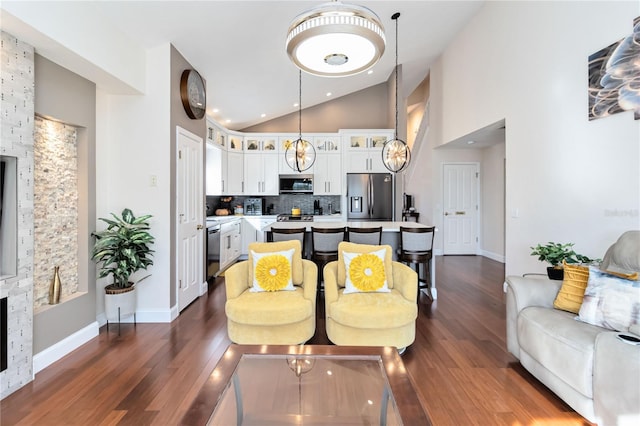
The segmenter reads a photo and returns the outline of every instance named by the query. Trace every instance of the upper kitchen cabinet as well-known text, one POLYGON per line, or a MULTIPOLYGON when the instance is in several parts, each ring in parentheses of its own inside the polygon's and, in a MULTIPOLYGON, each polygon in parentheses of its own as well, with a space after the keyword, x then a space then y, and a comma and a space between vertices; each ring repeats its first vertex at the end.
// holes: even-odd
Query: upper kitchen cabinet
POLYGON ((334 135, 319 135, 313 137, 313 142, 317 153, 340 153, 341 137, 334 135))
POLYGON ((262 153, 262 155, 254 155, 248 154, 244 156, 244 195, 279 195, 278 162, 279 155, 273 154, 262 153))
POLYGON ((276 136, 268 135, 245 135, 244 142, 244 149, 246 153, 267 152, 278 152, 278 139, 276 136))
POLYGON ((206 178, 206 195, 223 195, 228 193, 227 174, 227 164, 228 160, 227 151, 222 147, 212 142, 207 141, 206 148, 206 170, 205 174, 206 178))
POLYGON ((321 152, 317 154, 313 169, 314 179, 314 195, 341 195, 342 178, 341 167, 341 158, 340 154, 330 154, 321 152))
POLYGON ((235 133, 229 132, 228 135, 228 145, 227 147, 228 151, 235 151, 242 152, 243 150, 243 143, 244 135, 240 133, 235 133))
POLYGON ((213 143, 222 148, 226 150, 227 146, 227 133, 225 129, 213 121, 207 117, 207 143, 213 143))
POLYGON ((347 151, 345 157, 345 173, 361 173, 384 172, 388 171, 382 161, 382 150, 386 141, 393 138, 393 130, 380 130, 376 131, 356 131, 342 132, 342 143, 347 151))
POLYGON ((227 180, 226 187, 228 188, 225 193, 229 195, 240 195, 244 194, 244 156, 242 151, 237 151, 229 150, 227 153, 227 180))

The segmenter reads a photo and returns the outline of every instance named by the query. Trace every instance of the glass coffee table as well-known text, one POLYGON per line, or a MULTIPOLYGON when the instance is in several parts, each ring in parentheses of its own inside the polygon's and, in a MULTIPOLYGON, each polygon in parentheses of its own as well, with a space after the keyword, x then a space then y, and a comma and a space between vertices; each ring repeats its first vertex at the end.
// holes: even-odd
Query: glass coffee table
POLYGON ((232 344, 223 355, 182 420, 184 425, 345 425, 431 425, 419 401, 396 349, 391 347, 351 347, 322 345, 278 346, 237 345, 232 344))

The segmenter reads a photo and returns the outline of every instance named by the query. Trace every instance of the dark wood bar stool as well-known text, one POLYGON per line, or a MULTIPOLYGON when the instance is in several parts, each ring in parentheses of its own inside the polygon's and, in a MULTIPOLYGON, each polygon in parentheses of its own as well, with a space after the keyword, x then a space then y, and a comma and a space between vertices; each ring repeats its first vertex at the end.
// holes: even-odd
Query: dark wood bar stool
POLYGON ((307 239, 306 232, 306 227, 300 228, 273 228, 267 232, 267 242, 273 242, 293 240, 300 240, 302 247, 302 259, 308 259, 306 252, 306 243, 307 239))
POLYGON ((347 241, 359 244, 381 245, 382 227, 363 228, 359 227, 346 227, 346 239, 347 241))
POLYGON ((415 269, 418 275, 418 300, 420 296, 420 289, 427 289, 428 296, 433 299, 431 292, 431 262, 433 255, 433 244, 435 227, 416 228, 412 227, 404 227, 400 226, 400 248, 399 261, 405 263, 413 268, 415 264, 415 269), (423 273, 420 272, 421 268, 423 273))
POLYGON ((318 289, 324 292, 323 279, 323 268, 329 262, 338 260, 338 244, 345 240, 345 235, 346 227, 342 227, 320 228, 311 226, 311 231, 312 255, 311 260, 315 262, 318 267, 318 289))

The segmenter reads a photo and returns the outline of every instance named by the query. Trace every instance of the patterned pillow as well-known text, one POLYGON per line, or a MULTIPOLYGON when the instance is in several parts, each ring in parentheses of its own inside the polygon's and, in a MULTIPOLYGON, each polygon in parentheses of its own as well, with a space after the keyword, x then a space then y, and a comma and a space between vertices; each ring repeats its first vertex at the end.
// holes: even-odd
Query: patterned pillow
POLYGON ((252 251, 253 267, 253 284, 250 290, 252 292, 268 292, 284 290, 289 291, 295 290, 292 280, 292 260, 295 249, 289 249, 291 250, 269 253, 259 253, 252 251))
POLYGON ((640 323, 640 282, 623 278, 602 271, 590 265, 588 284, 584 294, 583 302, 579 312, 579 319, 584 322, 618 331, 627 331, 631 325, 640 323))
POLYGON ((346 273, 346 277, 344 294, 363 292, 390 292, 387 283, 384 260, 385 260, 386 249, 384 248, 377 251, 366 253, 358 253, 342 252, 346 273))

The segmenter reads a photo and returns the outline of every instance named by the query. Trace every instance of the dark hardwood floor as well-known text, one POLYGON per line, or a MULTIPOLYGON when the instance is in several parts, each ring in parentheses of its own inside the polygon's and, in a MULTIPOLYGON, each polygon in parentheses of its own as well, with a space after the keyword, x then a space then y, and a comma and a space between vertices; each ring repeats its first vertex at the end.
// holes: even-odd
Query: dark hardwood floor
MULTIPOLYGON (((222 278, 210 284, 208 294, 198 299, 170 324, 123 324, 120 337, 116 327, 101 328, 99 336, 36 375, 35 380, 0 402, 0 425, 172 425, 178 422, 228 346, 224 309, 225 293, 222 278)), ((432 302, 424 295, 420 298, 416 340, 402 357, 420 399, 434 425, 585 425, 589 424, 523 369, 505 349, 505 306, 502 288, 504 269, 500 263, 479 256, 448 256, 436 258, 438 301, 432 302)), ((324 309, 319 305, 317 332, 310 344, 329 344, 324 329, 324 309)))

